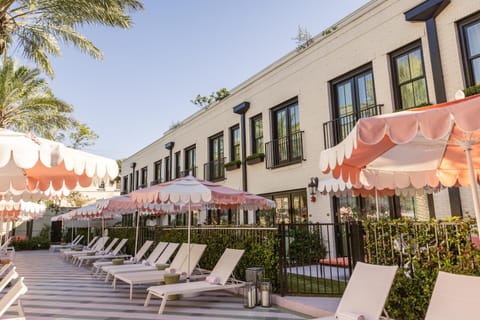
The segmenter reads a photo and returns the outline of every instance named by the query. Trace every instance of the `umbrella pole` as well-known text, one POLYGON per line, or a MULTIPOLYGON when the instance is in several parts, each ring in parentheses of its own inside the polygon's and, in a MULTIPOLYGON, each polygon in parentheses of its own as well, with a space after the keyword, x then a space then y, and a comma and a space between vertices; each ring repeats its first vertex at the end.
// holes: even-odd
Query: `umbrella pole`
POLYGON ((376 188, 375 189, 375 196, 376 212, 377 220, 380 220, 379 203, 378 198, 378 192, 376 188))
POLYGON ((466 156, 469 172, 471 190, 473 199, 475 215, 476 216, 477 228, 477 234, 480 234, 480 203, 479 199, 477 183, 476 176, 471 155, 471 147, 472 146, 468 145, 463 147, 465 148, 464 149, 466 156))
POLYGON ((188 248, 187 275, 187 282, 189 281, 190 269, 190 255, 191 231, 191 201, 189 201, 188 217, 187 219, 188 223, 187 230, 188 244, 188 248))
POLYGON ((135 244, 135 256, 137 253, 138 242, 139 232, 139 213, 137 210, 136 215, 136 227, 135 244))
POLYGON ((90 243, 90 219, 88 219, 87 222, 87 244, 90 243))
POLYGON ((69 243, 73 243, 73 235, 74 231, 73 220, 71 222, 71 242, 69 243))

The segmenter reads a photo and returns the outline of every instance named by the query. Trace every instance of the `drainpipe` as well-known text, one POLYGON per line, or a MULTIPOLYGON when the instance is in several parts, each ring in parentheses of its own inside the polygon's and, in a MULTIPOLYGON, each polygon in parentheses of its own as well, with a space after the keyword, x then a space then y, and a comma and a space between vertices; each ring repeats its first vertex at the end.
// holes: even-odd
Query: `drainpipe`
MULTIPOLYGON (((243 102, 233 108, 233 112, 241 116, 240 122, 241 136, 241 154, 242 160, 241 158, 242 163, 241 167, 242 171, 242 183, 243 191, 248 191, 247 167, 246 160, 247 155, 246 152, 246 119, 245 114, 248 110, 250 106, 250 102, 243 102)), ((243 212, 244 218, 244 223, 248 222, 248 211, 244 210, 243 212)))
POLYGON ((167 143, 166 142, 165 147, 168 151, 169 149, 169 166, 168 170, 169 174, 169 180, 172 180, 172 171, 173 155, 173 151, 174 143, 175 142, 171 141, 167 143))
POLYGON ((242 181, 243 191, 248 191, 247 175, 246 154, 246 119, 245 114, 248 110, 250 106, 250 102, 243 102, 233 108, 233 112, 241 116, 240 122, 241 134, 241 150, 242 160, 241 158, 242 164, 242 181))
MULTIPOLYGON (((435 19, 452 0, 427 0, 404 13, 406 21, 413 22, 425 22, 426 26, 427 37, 430 56, 430 62, 432 67, 432 71, 435 94, 436 99, 436 103, 442 103, 447 101, 441 59, 440 49, 438 40, 438 36, 435 19)), ((462 209, 459 189, 455 187, 448 188, 450 204, 452 215, 462 215, 462 209)), ((429 211, 430 217, 434 217, 433 196, 428 194, 429 211)))

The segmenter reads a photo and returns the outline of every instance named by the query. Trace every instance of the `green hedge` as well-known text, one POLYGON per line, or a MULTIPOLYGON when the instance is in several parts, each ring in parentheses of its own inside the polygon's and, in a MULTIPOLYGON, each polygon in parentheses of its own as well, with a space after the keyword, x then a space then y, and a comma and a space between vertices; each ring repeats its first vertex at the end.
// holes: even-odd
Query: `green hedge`
POLYGON ((49 249, 50 245, 50 241, 47 239, 42 238, 38 237, 34 237, 34 238, 27 240, 14 240, 11 245, 15 248, 16 251, 27 250, 42 250, 49 249))
POLYGON ((426 222, 417 222, 409 220, 395 221, 364 221, 365 235, 365 247, 367 258, 367 262, 388 265, 400 264, 400 268, 389 295, 386 308, 392 318, 406 320, 424 319, 438 272, 443 271, 460 274, 475 275, 480 275, 480 251, 473 246, 471 235, 473 228, 472 221, 455 219, 449 222, 430 221, 426 222), (399 240, 403 237, 403 242, 399 240))

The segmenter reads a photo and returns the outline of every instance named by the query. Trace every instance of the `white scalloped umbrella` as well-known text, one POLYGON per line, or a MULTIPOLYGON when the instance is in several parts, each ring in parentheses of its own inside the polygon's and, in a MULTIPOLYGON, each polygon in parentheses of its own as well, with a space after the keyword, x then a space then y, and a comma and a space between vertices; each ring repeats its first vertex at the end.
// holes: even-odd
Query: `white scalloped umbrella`
POLYGON ((4 129, 0 129, 0 194, 9 192, 13 194, 27 191, 32 193, 67 190, 72 190, 78 186, 85 187, 102 182, 109 182, 118 176, 118 166, 115 160, 109 159, 66 147, 60 143, 40 138, 30 134, 19 133, 4 129))

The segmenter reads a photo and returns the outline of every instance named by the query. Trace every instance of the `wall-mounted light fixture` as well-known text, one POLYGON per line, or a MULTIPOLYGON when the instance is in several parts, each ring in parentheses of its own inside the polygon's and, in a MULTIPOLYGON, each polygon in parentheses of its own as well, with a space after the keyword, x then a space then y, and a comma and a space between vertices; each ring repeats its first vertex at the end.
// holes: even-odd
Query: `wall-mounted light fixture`
POLYGON ((308 189, 310 196, 311 203, 316 201, 316 196, 318 189, 318 177, 312 177, 310 178, 310 182, 308 185, 308 189))

